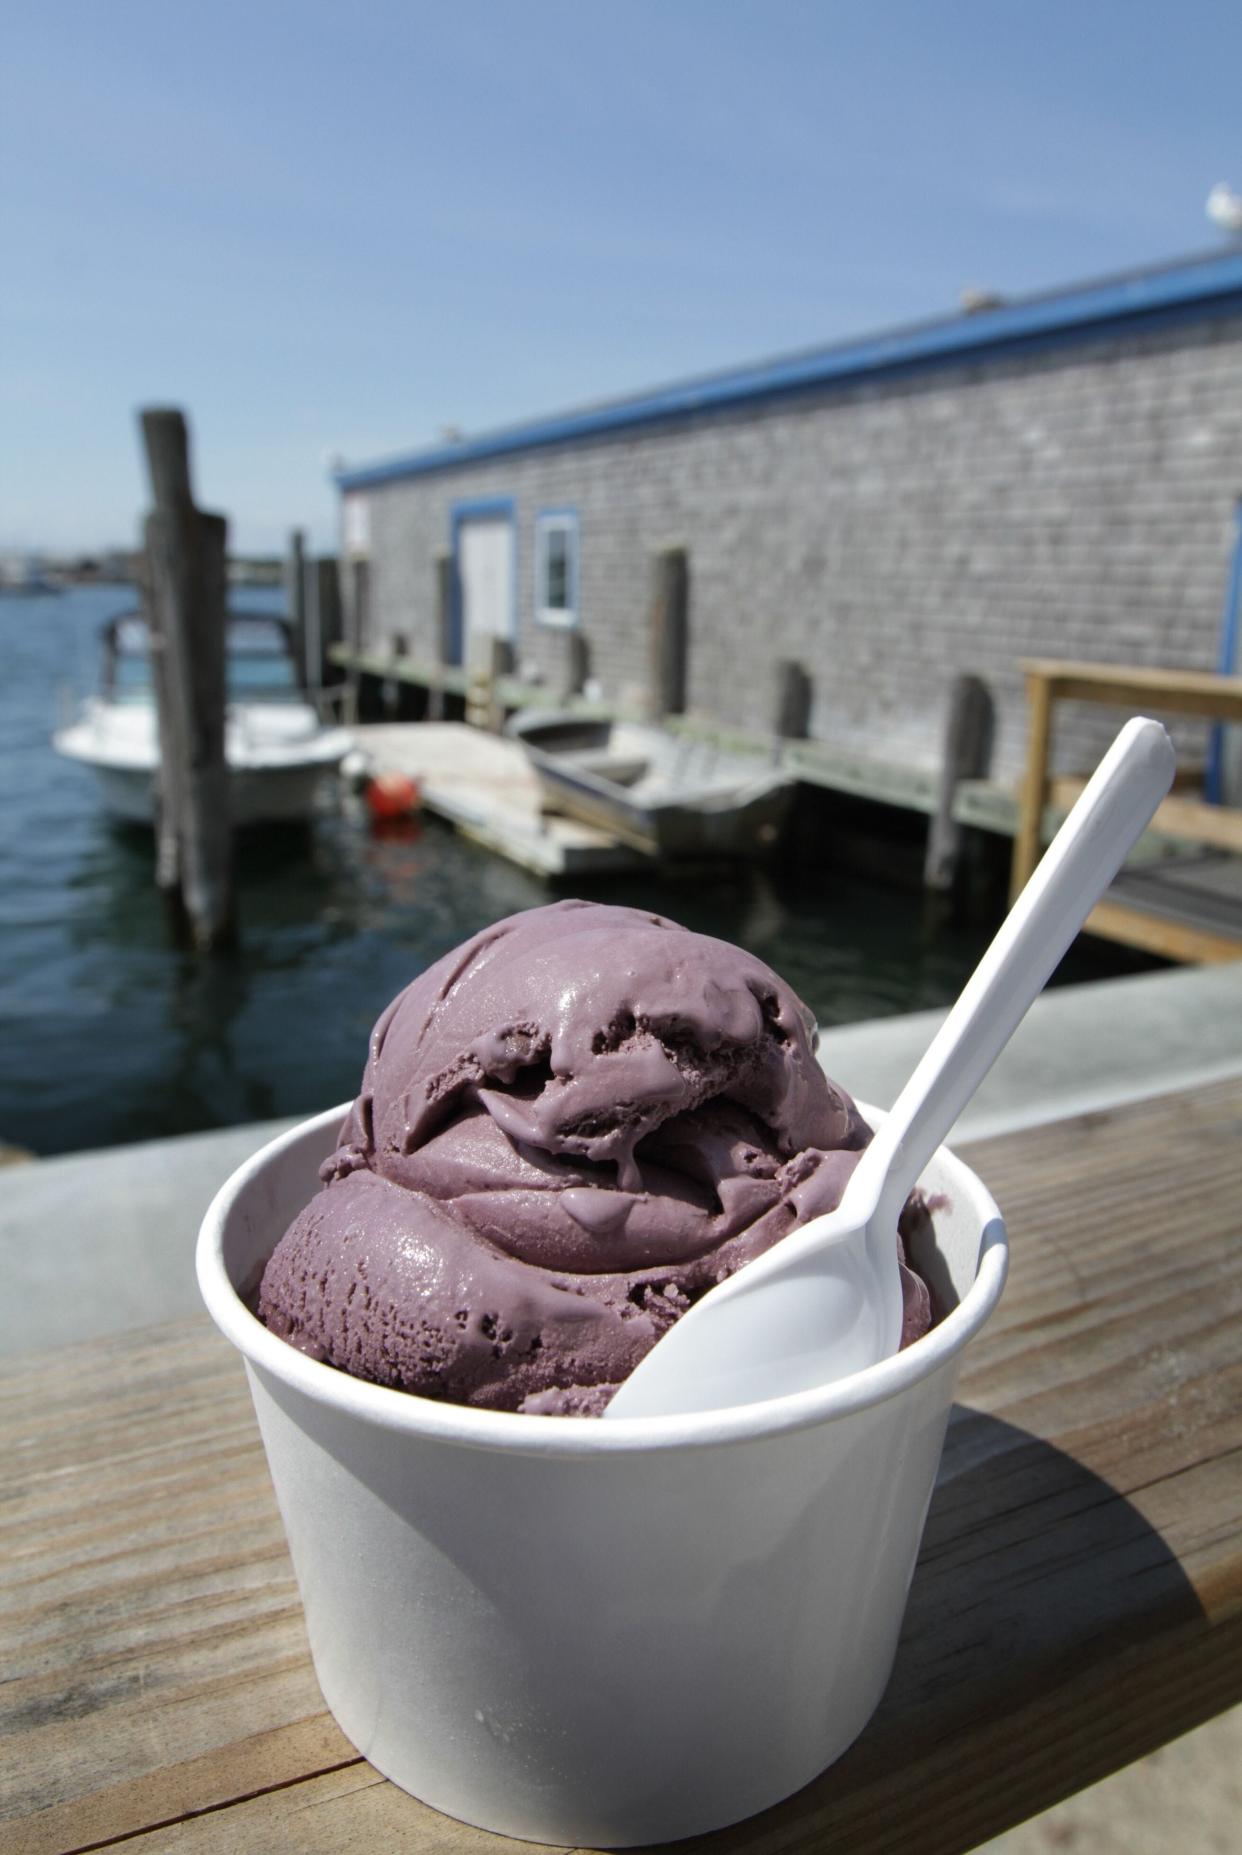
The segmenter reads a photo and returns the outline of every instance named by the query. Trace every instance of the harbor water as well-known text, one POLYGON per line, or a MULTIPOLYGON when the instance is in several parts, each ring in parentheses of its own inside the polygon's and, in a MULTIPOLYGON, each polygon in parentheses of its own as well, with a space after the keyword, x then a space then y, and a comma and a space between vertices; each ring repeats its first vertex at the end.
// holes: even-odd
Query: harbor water
MULTIPOLYGON (((0 601, 0 940, 0 1141, 46 1155, 321 1109, 352 1094, 358 1082, 371 1023, 393 993, 459 940, 503 915, 555 898, 556 890, 424 817, 405 835, 376 837, 356 810, 329 806, 308 828, 247 834, 239 841, 238 880, 241 947, 226 958, 196 959, 171 944, 162 900, 154 886, 151 832, 115 824, 103 814, 90 770, 61 760, 50 747, 67 684, 83 696, 97 680, 100 626, 135 603, 129 588, 93 588, 0 601)), ((949 1003, 980 954, 987 933, 928 926, 916 896, 804 863, 793 869, 675 877, 639 872, 574 885, 580 894, 647 907, 748 947, 787 977, 820 1021, 830 1070, 832 1025, 949 1003)), ((244 605, 279 610, 278 593, 246 593, 244 605)), ((1079 950, 1079 976, 1101 976, 1100 957, 1079 950)))

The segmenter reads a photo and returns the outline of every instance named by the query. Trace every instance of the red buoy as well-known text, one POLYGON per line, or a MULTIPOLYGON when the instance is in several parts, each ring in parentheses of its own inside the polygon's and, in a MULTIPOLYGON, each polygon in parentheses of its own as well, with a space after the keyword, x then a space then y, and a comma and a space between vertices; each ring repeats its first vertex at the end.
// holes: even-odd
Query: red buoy
POLYGON ((421 796, 417 782, 407 775, 398 773, 386 773, 370 780, 365 790, 365 799, 372 818, 378 822, 409 817, 420 808, 421 796))

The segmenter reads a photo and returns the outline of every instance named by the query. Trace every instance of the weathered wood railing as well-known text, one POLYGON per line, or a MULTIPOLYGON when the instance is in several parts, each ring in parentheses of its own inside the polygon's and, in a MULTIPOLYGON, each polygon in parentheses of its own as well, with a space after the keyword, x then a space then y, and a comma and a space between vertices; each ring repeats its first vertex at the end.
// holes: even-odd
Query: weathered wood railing
MULTIPOLYGON (((1085 782, 1050 776, 1051 745, 1056 704, 1073 699, 1137 712, 1189 716, 1208 720, 1242 723, 1242 678, 1195 671, 1050 660, 1023 660, 1028 702, 1027 762, 1012 863, 1011 894, 1016 897, 1037 864, 1042 849, 1045 809, 1050 805, 1067 810, 1085 782)), ((1107 896, 1093 912, 1087 924, 1089 931, 1181 961, 1208 961, 1242 958, 1242 889, 1240 885, 1237 934, 1222 933, 1189 920, 1175 920, 1107 896)), ((1150 827, 1155 832, 1220 850, 1242 854, 1242 810, 1208 803, 1176 792, 1159 807, 1150 827)))

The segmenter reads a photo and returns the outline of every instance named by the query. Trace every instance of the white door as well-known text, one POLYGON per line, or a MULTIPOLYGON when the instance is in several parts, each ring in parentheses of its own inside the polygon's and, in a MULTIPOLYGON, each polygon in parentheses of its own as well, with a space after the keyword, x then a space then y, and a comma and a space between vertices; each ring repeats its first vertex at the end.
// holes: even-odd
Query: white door
POLYGON ((472 640, 486 634, 508 639, 512 636, 513 594, 513 526, 508 516, 488 516, 463 520, 458 533, 458 565, 462 621, 462 663, 470 664, 472 640))

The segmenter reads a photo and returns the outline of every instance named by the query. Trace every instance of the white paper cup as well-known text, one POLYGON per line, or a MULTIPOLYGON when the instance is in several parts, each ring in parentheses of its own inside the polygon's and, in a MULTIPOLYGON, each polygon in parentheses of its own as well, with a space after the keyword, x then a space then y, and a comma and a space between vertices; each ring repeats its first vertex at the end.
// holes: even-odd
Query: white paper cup
POLYGON ((495 1832, 548 1843, 623 1846, 679 1838, 739 1821, 798 1790, 848 1748, 876 1708, 890 1671, 964 1345, 996 1306, 1008 1263, 1004 1226, 991 1196, 963 1163, 942 1149, 922 1181, 936 1197, 936 1259, 919 1258, 952 1309, 929 1335, 896 1357, 821 1390, 701 1416, 620 1421, 482 1412, 363 1383, 303 1355, 264 1328, 241 1299, 288 1224, 318 1187, 317 1164, 333 1149, 344 1107, 320 1116, 269 1144, 226 1182, 205 1218, 198 1245, 198 1279, 211 1316, 243 1354, 305 1610, 314 1666, 327 1704, 348 1738, 383 1774, 436 1809, 495 1832))

